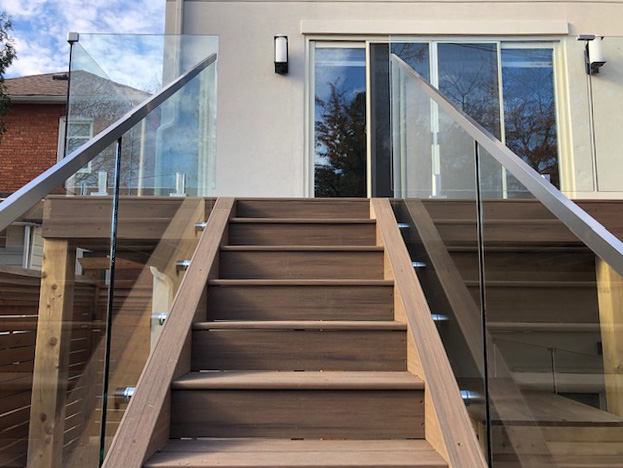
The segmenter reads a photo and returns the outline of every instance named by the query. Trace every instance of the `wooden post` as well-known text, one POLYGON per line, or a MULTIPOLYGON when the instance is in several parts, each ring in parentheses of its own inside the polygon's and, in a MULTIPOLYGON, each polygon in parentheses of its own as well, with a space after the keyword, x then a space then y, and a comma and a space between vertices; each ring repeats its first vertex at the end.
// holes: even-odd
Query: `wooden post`
POLYGON ((606 391, 607 411, 623 417, 623 278, 600 258, 596 257, 596 268, 599 310, 604 366, 604 376, 606 391))
POLYGON ((64 437, 65 404, 67 396, 67 382, 74 289, 75 271, 75 248, 71 248, 67 239, 44 239, 38 323, 35 356, 29 432, 29 439, 27 464, 28 468, 53 468, 62 466, 62 452, 64 437))

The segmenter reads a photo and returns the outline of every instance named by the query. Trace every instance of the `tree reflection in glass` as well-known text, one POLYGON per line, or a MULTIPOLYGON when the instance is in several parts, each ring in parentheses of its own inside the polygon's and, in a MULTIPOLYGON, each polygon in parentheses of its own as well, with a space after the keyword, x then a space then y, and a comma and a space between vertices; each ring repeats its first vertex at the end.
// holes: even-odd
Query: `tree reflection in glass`
MULTIPOLYGON (((558 151, 552 53, 552 49, 525 49, 502 49, 502 67, 506 145, 553 184, 559 188, 558 151)), ((508 177, 509 196, 511 191, 520 188, 514 178, 508 177)))
POLYGON ((365 197, 367 193, 366 184, 366 164, 367 160, 366 127, 365 49, 333 48, 317 48, 315 63, 315 136, 314 140, 315 158, 315 197, 365 197))

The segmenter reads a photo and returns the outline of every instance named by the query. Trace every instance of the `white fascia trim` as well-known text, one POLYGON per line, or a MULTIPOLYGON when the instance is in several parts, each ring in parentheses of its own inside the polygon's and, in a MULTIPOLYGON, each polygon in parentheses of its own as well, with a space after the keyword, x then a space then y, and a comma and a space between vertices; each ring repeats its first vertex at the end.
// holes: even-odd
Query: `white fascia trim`
POLYGON ((23 104, 66 104, 66 96, 56 96, 34 95, 9 95, 11 102, 23 104))
POLYGON ((341 21, 333 20, 301 20, 301 34, 341 34, 392 35, 476 35, 480 36, 487 35, 499 36, 504 35, 567 35, 570 27, 566 21, 428 21, 408 21, 364 20, 341 21))

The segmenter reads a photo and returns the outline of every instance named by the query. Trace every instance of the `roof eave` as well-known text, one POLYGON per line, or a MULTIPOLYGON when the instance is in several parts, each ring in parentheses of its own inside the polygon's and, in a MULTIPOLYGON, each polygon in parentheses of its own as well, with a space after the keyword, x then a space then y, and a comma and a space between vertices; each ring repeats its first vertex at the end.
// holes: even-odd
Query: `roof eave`
POLYGON ((66 95, 9 95, 10 100, 14 103, 25 104, 66 104, 66 95))

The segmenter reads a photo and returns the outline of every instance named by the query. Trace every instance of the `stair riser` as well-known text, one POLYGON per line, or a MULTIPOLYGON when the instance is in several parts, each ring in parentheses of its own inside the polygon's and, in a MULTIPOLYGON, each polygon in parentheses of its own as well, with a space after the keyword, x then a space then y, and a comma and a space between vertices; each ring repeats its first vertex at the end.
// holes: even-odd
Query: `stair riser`
POLYGON ((211 331, 193 331, 192 366, 193 370, 268 370, 291 371, 297 370, 354 371, 397 371, 406 370, 406 333, 402 331, 335 331, 303 330, 299 331, 279 330, 209 330, 211 331))
POLYGON ((569 427, 559 426, 541 427, 540 429, 544 436, 546 441, 551 442, 568 442, 566 443, 577 442, 618 443, 623 444, 623 426, 605 426, 601 427, 594 425, 586 427, 569 427))
POLYGON ((319 246, 372 246, 376 244, 376 228, 374 224, 346 224, 282 223, 232 223, 229 227, 229 245, 278 245, 283 246, 296 245, 319 246))
MULTIPOLYGON (((534 220, 554 219, 554 215, 539 202, 532 200, 521 201, 517 200, 499 199, 501 200, 488 200, 484 202, 484 213, 485 219, 494 220, 506 220, 510 219, 525 220, 536 219, 534 220)), ((477 211, 475 200, 421 200, 432 219, 457 219, 472 220, 476 219, 477 211)))
POLYGON ((383 279, 383 252, 319 252, 309 251, 287 252, 255 252, 251 251, 243 252, 224 251, 220 253, 219 276, 224 279, 383 279))
POLYGON ((249 390, 235 391, 172 391, 171 437, 245 437, 379 439, 424 438, 424 391, 257 391, 249 390))
POLYGON ((554 356, 557 373, 575 375, 576 379, 570 380, 559 376, 559 391, 563 392, 575 387, 577 392, 580 386, 593 387, 603 385, 603 381, 600 377, 601 372, 596 374, 603 364, 603 357, 599 355, 599 345, 601 338, 600 331, 575 333, 555 330, 553 327, 550 331, 536 332, 504 332, 498 331, 490 333, 497 341, 497 349, 504 358, 508 367, 515 372, 538 372, 543 373, 543 384, 551 389, 552 379, 552 357, 550 348, 564 350, 554 356), (591 378, 584 378, 583 374, 591 378))
MULTIPOLYGON (((531 246, 542 247, 548 245, 557 245, 561 244, 578 246, 582 245, 578 238, 567 229, 564 224, 544 224, 532 223, 528 220, 523 224, 503 224, 492 222, 485 225, 483 236, 485 243, 490 246, 496 245, 531 246)), ((438 232, 446 245, 464 245, 468 246, 476 245, 478 237, 475 220, 471 224, 456 223, 445 223, 435 224, 438 232)))
MULTIPOLYGON (((574 251, 568 252, 502 252, 486 251, 485 266, 487 280, 513 281, 595 281, 595 255, 591 253, 586 253, 574 251)), ((453 252, 452 259, 465 280, 478 281, 478 252, 453 252)))
MULTIPOLYGON (((573 323, 598 323, 599 319, 598 314, 597 289, 592 287, 555 287, 551 288, 543 287, 515 287, 495 286, 487 285, 486 290, 487 319, 492 322, 550 322, 573 323)), ((476 301, 480 300, 478 286, 471 286, 470 292, 476 301)))
POLYGON ((393 320, 394 293, 393 286, 237 286, 228 287, 211 286, 208 290, 208 320, 393 320))
POLYGON ((370 206, 368 200, 290 200, 282 199, 280 200, 238 200, 236 204, 236 216, 240 217, 263 218, 294 218, 317 219, 335 218, 348 219, 369 219, 370 215, 370 206))

